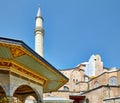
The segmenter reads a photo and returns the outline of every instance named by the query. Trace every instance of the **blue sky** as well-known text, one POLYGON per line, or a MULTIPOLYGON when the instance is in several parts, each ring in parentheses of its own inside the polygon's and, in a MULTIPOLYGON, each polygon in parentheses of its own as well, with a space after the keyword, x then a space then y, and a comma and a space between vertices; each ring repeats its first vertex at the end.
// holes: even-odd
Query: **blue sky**
POLYGON ((44 27, 45 31, 44 44, 44 49, 45 53, 44 54, 44 58, 47 60, 54 66, 58 69, 63 69, 70 68, 74 67, 82 62, 88 61, 88 60, 92 54, 100 54, 105 67, 120 67, 120 0, 1 0, 0 3, 0 36, 10 38, 19 39, 23 41, 29 46, 33 49, 34 49, 34 35, 35 21, 35 17, 37 13, 38 5, 40 5, 42 12, 42 13, 44 20, 44 27))

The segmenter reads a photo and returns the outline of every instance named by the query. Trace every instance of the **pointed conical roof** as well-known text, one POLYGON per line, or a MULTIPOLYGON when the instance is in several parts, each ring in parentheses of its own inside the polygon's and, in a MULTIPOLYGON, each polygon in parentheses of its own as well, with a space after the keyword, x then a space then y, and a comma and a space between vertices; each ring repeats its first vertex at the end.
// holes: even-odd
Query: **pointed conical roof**
POLYGON ((38 8, 37 17, 41 17, 41 11, 40 7, 38 8))

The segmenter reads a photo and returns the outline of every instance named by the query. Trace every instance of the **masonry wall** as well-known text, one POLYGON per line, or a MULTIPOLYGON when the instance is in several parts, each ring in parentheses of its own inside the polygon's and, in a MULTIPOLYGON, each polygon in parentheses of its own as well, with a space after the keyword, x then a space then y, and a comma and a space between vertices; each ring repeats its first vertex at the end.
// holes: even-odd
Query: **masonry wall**
POLYGON ((86 100, 87 98, 89 101, 89 103, 103 103, 104 94, 105 95, 106 95, 103 88, 98 88, 100 89, 93 90, 89 92, 84 94, 86 96, 86 100))
POLYGON ((98 86, 102 85, 106 85, 108 81, 107 82, 107 77, 106 73, 103 74, 93 79, 89 82, 89 89, 91 89, 95 88, 95 83, 98 82, 98 86))
POLYGON ((118 85, 120 85, 120 69, 117 73, 118 85))
POLYGON ((69 90, 71 89, 71 82, 72 82, 70 78, 71 78, 71 76, 73 69, 69 69, 71 70, 64 70, 59 72, 63 73, 68 79, 69 77, 69 81, 63 86, 58 90, 64 90, 64 88, 62 87, 66 86, 70 89, 69 90))
POLYGON ((88 86, 88 82, 79 82, 76 87, 76 91, 83 92, 83 91, 87 91, 89 89, 88 86))
MULTIPOLYGON (((89 89, 93 89, 95 87, 95 83, 98 82, 98 86, 103 85, 109 85, 109 81, 110 77, 114 77, 113 76, 117 77, 118 79, 118 83, 120 83, 119 80, 120 82, 120 77, 118 78, 117 75, 118 77, 118 73, 116 72, 106 72, 102 74, 97 77, 94 78, 89 81, 89 89)), ((120 74, 120 73, 119 72, 119 74, 120 74)))
MULTIPOLYGON (((109 87, 105 86, 101 86, 97 88, 95 88, 83 94, 84 95, 86 96, 86 100, 88 98, 89 99, 89 103, 110 103, 108 102, 104 102, 106 101, 103 102, 103 100, 107 98, 117 97, 120 96, 120 87, 113 86, 109 87)), ((119 103, 120 101, 118 102, 119 103)))
POLYGON ((112 97, 114 98, 110 98, 104 99, 104 102, 102 103, 120 103, 120 97, 115 97, 117 98, 112 97))
POLYGON ((56 97, 60 97, 69 99, 69 96, 70 92, 68 91, 69 92, 65 91, 56 91, 58 92, 45 93, 44 94, 44 98, 47 97, 51 96, 52 98, 52 96, 56 97))
MULTIPOLYGON (((62 87, 59 92, 53 92, 49 95, 60 97, 67 98, 69 98, 69 95, 80 95, 84 92, 86 92, 82 95, 87 97, 86 98, 86 99, 88 98, 89 99, 89 103, 110 103, 107 101, 108 102, 103 101, 105 102, 102 101, 107 98, 118 97, 120 96, 120 70, 113 69, 111 70, 106 70, 104 69, 102 74, 96 76, 90 77, 90 81, 89 82, 85 82, 85 78, 83 78, 87 75, 84 74, 84 70, 80 69, 82 68, 75 67, 77 68, 74 68, 70 70, 66 70, 60 71, 69 78, 69 82, 62 87), (110 85, 110 81, 109 83, 111 77, 117 77, 117 79, 118 85, 110 85), (64 86, 68 86, 69 87, 69 91, 64 91, 64 86), (96 86, 96 81, 99 84, 97 85, 96 86)), ((120 103, 120 101, 118 100, 116 100, 115 103, 120 103)), ((109 102, 112 103, 112 101, 109 102)))

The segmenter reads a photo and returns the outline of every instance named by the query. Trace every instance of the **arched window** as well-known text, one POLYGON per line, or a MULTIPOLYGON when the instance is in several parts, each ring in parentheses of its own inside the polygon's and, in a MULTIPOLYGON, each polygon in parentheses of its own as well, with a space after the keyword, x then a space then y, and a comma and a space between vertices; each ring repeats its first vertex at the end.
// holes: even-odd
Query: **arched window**
POLYGON ((99 85, 100 84, 96 81, 94 85, 94 88, 97 88, 99 85))
POLYGON ((87 81, 89 80, 87 76, 85 76, 84 79, 85 82, 89 82, 87 81))
POLYGON ((73 83, 75 83, 75 79, 73 79, 73 83))
POLYGON ((69 91, 69 88, 66 86, 63 87, 64 91, 69 91))
POLYGON ((118 84, 117 78, 114 76, 112 77, 110 77, 109 81, 109 85, 112 85, 117 86, 118 84))
POLYGON ((89 99, 87 97, 86 102, 87 103, 89 103, 89 99))

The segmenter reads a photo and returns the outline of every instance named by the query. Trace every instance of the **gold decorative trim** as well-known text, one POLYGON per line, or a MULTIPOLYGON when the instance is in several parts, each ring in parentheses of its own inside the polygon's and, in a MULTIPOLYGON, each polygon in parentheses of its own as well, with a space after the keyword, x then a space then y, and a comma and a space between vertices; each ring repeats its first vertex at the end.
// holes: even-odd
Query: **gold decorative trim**
POLYGON ((17 48, 13 47, 15 48, 11 47, 10 48, 11 53, 13 57, 14 58, 19 57, 25 55, 25 51, 24 53, 21 49, 20 51, 20 48, 17 48))
MULTIPOLYGON (((62 79, 63 78, 58 72, 57 74, 55 70, 54 70, 42 61, 41 61, 35 56, 30 52, 28 50, 21 46, 16 44, 12 44, 12 45, 8 43, 6 43, 0 42, 0 46, 5 46, 9 48, 9 49, 12 48, 16 48, 14 49, 19 48, 19 51, 22 51, 24 55, 24 52, 26 54, 37 61, 38 62, 43 66, 48 69, 52 72, 55 73, 53 74, 59 77, 62 79)), ((66 80, 65 80, 66 82, 68 81, 66 80)), ((18 54, 20 55, 19 52, 18 54)), ((22 56, 22 55, 21 54, 21 56, 22 56)), ((16 57, 16 56, 15 55, 15 57, 16 57)))
MULTIPOLYGON (((24 65, 17 64, 16 60, 15 62, 14 59, 15 58, 23 55, 27 55, 29 56, 33 59, 37 61, 36 62, 40 63, 42 66, 46 68, 50 71, 55 75, 61 79, 61 83, 60 83, 59 87, 57 87, 57 89, 67 82, 67 79, 63 77, 63 76, 58 73, 57 72, 56 70, 45 63, 37 57, 34 55, 29 51, 21 45, 17 44, 6 43, 4 42, 0 42, 0 46, 4 46, 8 47, 13 57, 14 58, 8 59, 10 60, 6 59, 8 63, 8 61, 10 62, 7 64, 5 64, 9 67, 10 66, 11 68, 9 69, 14 70, 12 71, 21 75, 21 73, 24 77, 24 74, 27 78, 27 75, 30 79, 32 75, 32 79, 38 82, 39 82, 40 79, 42 81, 42 78, 44 82, 41 82, 40 82, 44 89, 47 87, 48 83, 50 83, 51 79, 50 81, 49 78, 44 78, 46 77, 41 76, 33 71, 29 68, 24 67, 24 65), (8 64, 11 63, 12 63, 12 67, 11 64, 8 64), (16 66, 13 66, 14 65, 16 66)), ((4 63, 0 66, 5 66, 4 63)), ((56 88, 54 89, 55 91, 56 89, 56 88)), ((59 80, 58 82, 60 82, 59 80)), ((53 91, 52 89, 51 91, 53 91)))
POLYGON ((35 73, 31 71, 26 68, 18 66, 18 63, 16 66, 16 63, 12 62, 8 61, 10 62, 6 61, 0 60, 0 68, 1 66, 0 70, 2 68, 7 68, 7 70, 11 70, 9 71, 17 74, 23 77, 29 78, 28 79, 38 83, 42 85, 43 87, 46 83, 47 81, 48 80, 42 77, 43 76, 38 75, 35 73))
POLYGON ((3 62, 3 60, 0 60, 0 66, 5 67, 10 67, 12 64, 9 62, 3 62))

